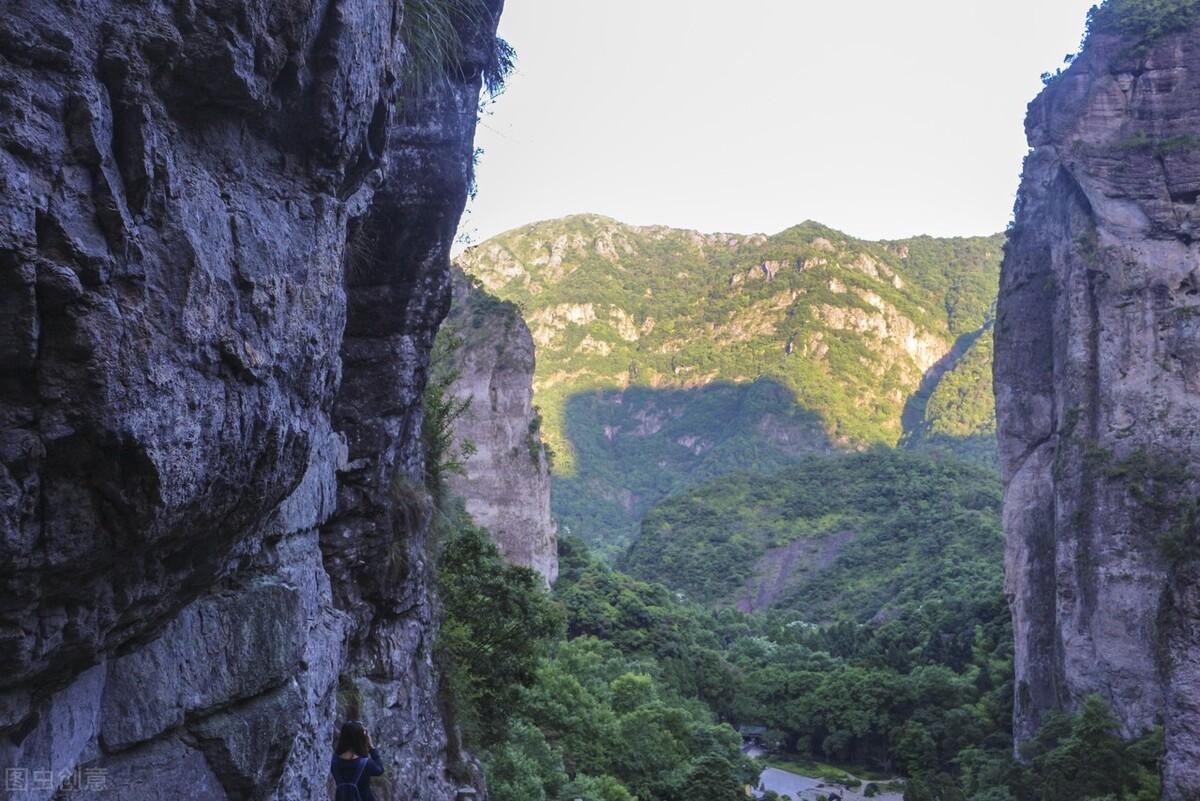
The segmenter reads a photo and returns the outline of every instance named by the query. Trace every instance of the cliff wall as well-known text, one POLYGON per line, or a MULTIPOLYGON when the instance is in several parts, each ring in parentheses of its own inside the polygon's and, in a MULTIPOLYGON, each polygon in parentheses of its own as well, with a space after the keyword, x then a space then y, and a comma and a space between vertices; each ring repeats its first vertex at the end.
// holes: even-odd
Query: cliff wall
POLYGON ((368 718, 387 765, 384 799, 450 799, 452 783, 429 648, 436 629, 423 550, 426 516, 418 494, 395 491, 422 476, 419 400, 433 334, 449 302, 448 250, 467 192, 481 71, 488 67, 501 0, 489 0, 483 20, 459 21, 463 48, 440 87, 399 104, 405 71, 404 2, 322 1, 56 4, 4 2, 0 17, 0 570, 0 762, 31 780, 13 798, 46 799, 77 769, 91 798, 299 799, 324 797, 334 722, 340 712, 368 718))
MULTIPOLYGON (((1085 49, 1030 107, 1026 125, 1030 146, 1002 275, 995 339, 995 383, 1001 463, 1006 487, 1007 580, 1016 630, 1016 733, 1018 741, 1031 737, 1045 713, 1057 707, 1073 708, 1096 692, 1109 702, 1129 737, 1161 721, 1166 737, 1165 799, 1191 799, 1200 794, 1200 572, 1196 519, 1200 469, 1200 209, 1200 26, 1162 32, 1185 17, 1162 20, 1154 36, 1100 23, 1112 13, 1097 18, 1085 49)), ((1139 5, 1108 3, 1108 11, 1139 5)))

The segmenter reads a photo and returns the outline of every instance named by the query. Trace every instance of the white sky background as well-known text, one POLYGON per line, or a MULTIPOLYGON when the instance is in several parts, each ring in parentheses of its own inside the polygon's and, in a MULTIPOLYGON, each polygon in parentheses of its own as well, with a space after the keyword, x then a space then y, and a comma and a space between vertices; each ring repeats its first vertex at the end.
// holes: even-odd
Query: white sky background
POLYGON ((1009 221, 1025 148, 1023 125, 1026 105, 1041 88, 1040 73, 1055 70, 1079 45, 1089 0, 507 0, 499 31, 518 51, 517 70, 480 125, 476 144, 485 149, 478 168, 478 193, 461 228, 474 242, 532 221, 581 212, 599 212, 627 222, 720 231, 773 233, 810 218, 869 240, 909 236, 990 234, 1003 229, 1009 221))

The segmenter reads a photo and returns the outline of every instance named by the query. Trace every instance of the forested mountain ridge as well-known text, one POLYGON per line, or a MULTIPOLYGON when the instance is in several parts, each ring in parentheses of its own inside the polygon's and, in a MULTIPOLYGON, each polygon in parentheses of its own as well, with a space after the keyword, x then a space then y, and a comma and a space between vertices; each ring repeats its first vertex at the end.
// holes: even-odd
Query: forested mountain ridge
POLYGON ((941 444, 955 450, 963 430, 981 436, 983 460, 990 460, 991 402, 965 407, 958 392, 937 403, 940 385, 950 376, 968 385, 969 397, 990 397, 990 355, 981 347, 995 297, 1002 236, 865 242, 810 221, 773 235, 708 234, 659 226, 631 226, 594 214, 530 224, 464 251, 457 263, 492 293, 519 305, 532 331, 538 355, 534 397, 543 412, 545 437, 556 452, 555 513, 561 523, 603 549, 628 540, 646 510, 670 493, 729 470, 774 468, 804 454, 898 443, 924 447, 934 434, 945 434, 941 444), (954 368, 963 355, 984 354, 982 368, 964 375, 954 368), (927 413, 950 406, 954 413, 934 420, 927 413))

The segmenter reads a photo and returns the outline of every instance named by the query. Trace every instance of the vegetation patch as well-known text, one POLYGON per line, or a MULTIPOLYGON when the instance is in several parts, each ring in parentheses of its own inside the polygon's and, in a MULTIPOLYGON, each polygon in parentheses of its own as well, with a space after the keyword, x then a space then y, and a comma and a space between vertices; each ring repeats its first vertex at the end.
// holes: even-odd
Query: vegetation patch
POLYGON ((470 407, 471 399, 457 399, 449 390, 461 374, 454 358, 462 344, 462 338, 450 330, 443 330, 435 339, 431 354, 426 385, 422 397, 422 419, 421 438, 425 456, 425 485, 436 506, 443 507, 447 500, 446 478, 451 474, 464 474, 466 460, 475 452, 475 444, 469 441, 456 442, 454 424, 470 407))
MULTIPOLYGON (((422 97, 447 78, 462 80, 467 77, 462 72, 466 46, 463 35, 483 27, 494 27, 490 18, 492 14, 485 0, 404 0, 401 34, 405 52, 403 64, 402 83, 405 97, 409 99, 422 97)), ((514 65, 515 53, 510 45, 498 36, 493 38, 481 73, 485 88, 492 95, 499 94, 514 65)))
MULTIPOLYGON (((1087 442, 1084 449, 1084 466, 1088 474, 1123 483, 1130 498, 1145 513, 1137 515, 1138 523, 1157 533, 1155 541, 1168 560, 1174 564, 1200 558, 1200 499, 1189 493, 1193 478, 1186 466, 1178 460, 1156 456, 1143 448, 1138 448, 1124 458, 1119 458, 1110 450, 1087 442)), ((1094 494, 1089 485, 1080 501, 1080 512, 1084 514, 1094 503, 1094 494)))
POLYGON ((1200 0, 1106 0, 1102 4, 1092 7, 1088 14, 1085 41, 1095 34, 1118 34, 1128 39, 1130 52, 1139 56, 1156 40, 1166 35, 1186 30, 1195 22, 1200 11, 1200 0))
POLYGON ((1200 148, 1200 137, 1189 134, 1183 134, 1162 138, 1155 138, 1143 132, 1138 132, 1122 139, 1116 144, 1116 148, 1121 151, 1150 153, 1158 157, 1162 157, 1182 152, 1189 152, 1200 148))
POLYGON ((338 715, 343 719, 352 720, 361 719, 363 712, 363 698, 355 677, 347 674, 340 674, 338 682, 338 687, 336 691, 336 698, 338 715))
POLYGON ((1200 558, 1200 499, 1190 498, 1180 504, 1174 521, 1158 538, 1158 546, 1173 564, 1193 561, 1200 558))
POLYGON ((544 452, 549 459, 550 454, 549 450, 543 445, 541 437, 542 419, 539 409, 535 406, 533 415, 530 420, 528 427, 527 447, 531 459, 535 464, 539 464, 544 452))
POLYGON ((755 594, 759 579, 753 568, 767 550, 799 541, 827 542, 846 531, 856 532, 833 548, 813 547, 804 552, 807 563, 778 595, 777 606, 804 611, 812 621, 830 621, 844 614, 865 622, 909 600, 960 598, 984 586, 999 592, 1001 579, 1000 486, 992 472, 955 461, 878 448, 866 453, 837 457, 814 457, 771 474, 743 473, 726 476, 670 498, 647 514, 638 538, 620 564, 635 575, 662 582, 700 603, 734 605, 755 594))

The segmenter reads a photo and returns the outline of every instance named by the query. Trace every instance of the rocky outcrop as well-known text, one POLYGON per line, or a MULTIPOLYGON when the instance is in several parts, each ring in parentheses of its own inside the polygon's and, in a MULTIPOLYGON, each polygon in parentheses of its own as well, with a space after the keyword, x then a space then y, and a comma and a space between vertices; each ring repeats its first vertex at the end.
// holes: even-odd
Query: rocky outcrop
POLYGON ((450 473, 446 479, 451 492, 463 499, 467 511, 476 524, 486 529, 509 562, 536 570, 551 585, 558 574, 556 530, 550 514, 550 467, 548 452, 540 437, 541 418, 532 403, 535 362, 533 339, 516 306, 492 297, 456 269, 452 310, 440 335, 451 338, 448 356, 456 376, 447 393, 465 407, 453 424, 455 448, 465 455, 462 473, 450 473))
POLYGON ((1087 694, 1098 693, 1109 702, 1130 737, 1161 721, 1165 729, 1164 798, 1191 799, 1200 794, 1200 568, 1197 558, 1196 499, 1200 483, 1200 250, 1197 243, 1200 184, 1200 29, 1181 31, 1146 42, 1096 24, 1085 49, 1030 107, 1027 125, 1030 146, 1003 272, 996 328, 995 379, 1000 450, 1006 489, 1007 580, 1016 633, 1016 737, 1028 739, 1048 710, 1075 707, 1087 694))
POLYGON ((403 0, 253 3, 201 0, 171 7, 138 2, 8 3, 0 17, 0 535, 0 762, 29 781, 13 798, 46 800, 62 782, 80 780, 87 798, 297 799, 323 797, 336 713, 368 717, 389 772, 383 798, 439 799, 453 796, 430 647, 436 629, 423 550, 425 520, 418 493, 395 492, 423 475, 419 402, 432 336, 449 303, 448 249, 467 191, 481 70, 491 58, 497 0, 480 21, 462 21, 463 51, 445 84, 396 111, 404 67, 403 0))

